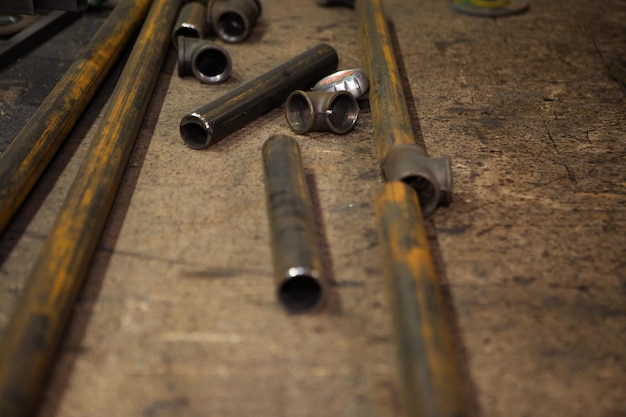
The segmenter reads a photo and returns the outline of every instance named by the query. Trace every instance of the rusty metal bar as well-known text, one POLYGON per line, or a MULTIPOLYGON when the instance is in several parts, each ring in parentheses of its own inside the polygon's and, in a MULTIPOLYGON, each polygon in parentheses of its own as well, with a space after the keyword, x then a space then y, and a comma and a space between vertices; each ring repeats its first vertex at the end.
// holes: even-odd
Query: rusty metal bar
POLYGON ((274 276, 277 286, 277 297, 284 307, 291 312, 298 313, 309 312, 321 306, 325 299, 326 286, 322 273, 322 265, 315 228, 311 200, 306 187, 306 182, 299 145, 293 138, 283 135, 271 136, 265 143, 262 149, 268 218, 270 229, 274 276))
POLYGON ((451 178, 450 165, 447 158, 430 158, 423 147, 416 143, 391 38, 382 6, 381 0, 356 0, 355 9, 358 17, 359 35, 362 52, 362 62, 370 83, 369 98, 378 157, 385 179, 390 182, 400 180, 412 186, 418 193, 423 212, 425 216, 434 212, 439 205, 448 205, 451 198, 451 178))
POLYGON ((80 58, 75 61, 5 151, 0 156, 0 233, 2 233, 60 147, 130 39, 143 20, 148 10, 151 0, 123 0, 118 3, 109 16, 83 50, 80 58))
POLYGON ((457 355, 455 349, 449 314, 446 309, 430 250, 419 203, 415 191, 403 182, 396 181, 386 184, 376 198, 375 205, 377 224, 383 254, 384 272, 392 312, 397 351, 400 380, 402 386, 404 403, 408 417, 465 417, 469 415, 469 405, 465 394, 457 355))
POLYGON ((58 344, 71 314, 75 299, 81 287, 112 205, 154 89, 170 40, 170 31, 183 0, 155 0, 94 135, 94 139, 71 187, 67 197, 38 257, 0 342, 0 416, 5 417, 27 417, 33 412, 52 364, 58 344))

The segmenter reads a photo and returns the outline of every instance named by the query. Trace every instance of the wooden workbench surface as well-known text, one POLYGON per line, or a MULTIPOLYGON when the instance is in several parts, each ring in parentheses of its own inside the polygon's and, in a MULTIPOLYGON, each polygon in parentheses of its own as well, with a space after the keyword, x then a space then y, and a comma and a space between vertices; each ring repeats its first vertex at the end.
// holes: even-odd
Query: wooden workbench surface
MULTIPOLYGON (((264 0, 263 13, 251 39, 243 44, 225 45, 233 60, 233 76, 223 85, 200 85, 195 79, 177 77, 175 51, 170 52, 111 215, 62 346, 40 416, 245 417, 402 416, 389 312, 374 221, 373 198, 381 187, 369 111, 362 112, 356 130, 344 136, 316 133, 298 136, 290 132, 281 106, 205 151, 187 148, 177 132, 180 117, 321 41, 337 49, 341 68, 360 66, 356 16, 349 8, 319 8, 313 0, 264 0), (298 138, 311 185, 326 252, 325 262, 334 282, 332 300, 326 311, 312 315, 289 315, 277 304, 272 274, 261 160, 262 142, 277 132, 298 138)), ((533 1, 527 14, 503 18, 477 18, 454 12, 446 0, 384 1, 397 46, 416 134, 432 156, 450 156, 454 181, 453 203, 429 217, 429 232, 441 282, 454 317, 459 352, 476 415, 487 417, 626 417, 626 111, 624 87, 609 76, 608 65, 626 57, 626 8, 622 0, 595 2, 580 0, 533 1)), ((91 138, 91 126, 106 98, 100 95, 33 193, 0 241, 0 328, 4 326, 91 138)), ((20 84, 18 63, 0 72, 0 120, 4 132, 26 122, 17 115, 37 106, 19 99, 34 83, 20 84)))

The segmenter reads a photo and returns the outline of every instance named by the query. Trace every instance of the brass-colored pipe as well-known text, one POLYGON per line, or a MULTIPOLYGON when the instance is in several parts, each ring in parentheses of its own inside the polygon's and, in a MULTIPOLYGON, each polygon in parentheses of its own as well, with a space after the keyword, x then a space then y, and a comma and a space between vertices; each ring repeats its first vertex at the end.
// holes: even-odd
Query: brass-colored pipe
POLYGON ((416 192, 403 182, 396 181, 386 184, 376 198, 375 207, 378 231, 383 255, 384 273, 392 311, 400 378, 406 410, 409 417, 464 417, 469 415, 469 405, 464 391, 458 359, 455 349, 450 318, 445 306, 430 249, 421 211, 416 192))
POLYGON ((296 313, 308 312, 322 306, 325 299, 326 285, 323 275, 321 258, 315 229, 312 204, 306 184, 306 180, 299 146, 296 140, 286 135, 274 135, 265 142, 262 149, 264 172, 264 180, 271 240, 274 276, 277 286, 277 298, 288 311, 296 313))
POLYGON ((75 61, 8 147, 0 156, 0 233, 2 233, 62 144, 130 39, 143 20, 152 0, 123 0, 118 3, 99 29, 83 50, 80 58, 75 61))
POLYGON ((0 342, 0 416, 5 417, 23 417, 31 415, 39 397, 52 364, 57 347, 70 316, 75 299, 82 285, 140 128, 170 42, 170 31, 183 0, 155 0, 95 133, 94 138, 51 231, 45 242, 0 342))
POLYGON ((384 177, 389 182, 400 180, 412 186, 418 193, 424 216, 433 213, 439 205, 448 205, 451 198, 451 180, 450 165, 447 158, 430 158, 423 147, 417 144, 414 135, 392 42, 382 5, 381 0, 356 0, 355 9, 357 14, 363 66, 369 79, 370 87, 369 98, 378 157, 384 177))

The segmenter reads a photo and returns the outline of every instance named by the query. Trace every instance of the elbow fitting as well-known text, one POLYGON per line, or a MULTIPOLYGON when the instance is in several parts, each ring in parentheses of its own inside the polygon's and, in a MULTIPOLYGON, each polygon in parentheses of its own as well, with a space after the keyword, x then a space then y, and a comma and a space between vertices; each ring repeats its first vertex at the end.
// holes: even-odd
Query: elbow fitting
POLYGON ((184 76, 193 75, 203 83, 210 84, 215 84, 223 82, 229 78, 232 67, 232 62, 230 56, 226 50, 218 44, 202 39, 178 37, 178 76, 184 76))

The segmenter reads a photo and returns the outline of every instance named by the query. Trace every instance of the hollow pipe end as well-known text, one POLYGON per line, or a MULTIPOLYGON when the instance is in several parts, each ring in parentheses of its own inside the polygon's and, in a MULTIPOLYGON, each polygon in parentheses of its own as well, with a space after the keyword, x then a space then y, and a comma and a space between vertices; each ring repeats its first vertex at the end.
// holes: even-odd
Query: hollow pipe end
POLYGON ((196 48, 193 53, 191 59, 191 70, 194 76, 203 83, 210 84, 217 84, 226 81, 230 76, 232 69, 232 62, 229 53, 223 48, 216 44, 207 42, 196 48))
POLYGON ((191 113, 184 116, 181 120, 179 130, 183 140, 191 149, 204 149, 210 146, 213 141, 213 126, 198 113, 191 113))
POLYGON ((292 267, 287 272, 283 280, 278 287, 277 292, 277 297, 281 304, 291 313, 305 313, 317 310, 324 304, 325 298, 325 291, 316 271, 310 268, 304 267, 292 267))
POLYGON ((302 134, 310 131, 313 127, 315 120, 315 111, 311 100, 303 90, 295 90, 287 98, 285 106, 285 113, 288 124, 295 133, 302 134))
POLYGON ((427 216, 435 212, 438 206, 448 206, 452 198, 452 178, 450 164, 448 157, 434 158, 429 158, 418 145, 407 144, 394 147, 389 151, 382 164, 383 172, 386 182, 401 181, 412 187, 417 192, 423 215, 427 216))
POLYGON ((359 114, 359 106, 355 98, 350 92, 344 91, 336 91, 331 99, 330 110, 325 113, 325 116, 329 129, 336 134, 345 134, 353 130, 356 124, 359 114))

